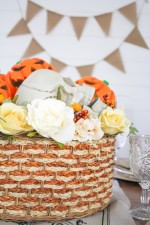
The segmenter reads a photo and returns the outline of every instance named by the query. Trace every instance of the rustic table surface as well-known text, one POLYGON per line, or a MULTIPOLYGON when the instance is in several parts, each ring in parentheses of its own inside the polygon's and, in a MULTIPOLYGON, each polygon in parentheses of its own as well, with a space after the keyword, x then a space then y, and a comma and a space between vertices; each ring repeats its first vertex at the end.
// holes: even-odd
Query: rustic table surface
MULTIPOLYGON (((131 203, 131 207, 138 207, 140 204, 141 189, 138 183, 137 182, 133 182, 120 180, 118 178, 118 181, 125 194, 127 195, 131 203)), ((147 221, 135 220, 136 225, 145 225, 147 221)))

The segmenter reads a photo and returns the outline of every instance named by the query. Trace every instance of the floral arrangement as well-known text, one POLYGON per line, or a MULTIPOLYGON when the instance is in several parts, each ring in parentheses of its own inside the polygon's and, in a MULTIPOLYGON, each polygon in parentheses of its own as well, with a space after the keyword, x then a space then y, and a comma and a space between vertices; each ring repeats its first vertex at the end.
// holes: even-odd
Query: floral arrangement
MULTIPOLYGON (((136 130, 131 123, 122 109, 112 108, 98 98, 93 99, 95 89, 86 85, 79 85, 69 79, 61 78, 64 83, 58 82, 57 88, 55 90, 56 95, 51 96, 44 99, 38 97, 24 105, 18 104, 18 100, 17 92, 14 99, 11 100, 5 99, 0 107, 0 131, 2 135, 11 136, 19 135, 25 133, 30 137, 38 134, 44 137, 53 139, 57 142, 63 144, 67 143, 73 140, 76 140, 80 142, 84 142, 88 140, 99 140, 105 135, 115 135, 119 134, 128 135, 136 130), (70 89, 67 89, 69 85, 70 89)), ((61 75, 55 74, 55 81, 61 75)))

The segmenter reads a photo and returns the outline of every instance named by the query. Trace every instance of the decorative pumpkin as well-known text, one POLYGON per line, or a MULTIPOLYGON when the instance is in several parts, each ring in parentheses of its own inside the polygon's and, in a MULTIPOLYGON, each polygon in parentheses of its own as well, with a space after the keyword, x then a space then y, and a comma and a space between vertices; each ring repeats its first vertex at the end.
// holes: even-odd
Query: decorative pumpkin
POLYGON ((116 100, 115 93, 111 90, 109 86, 108 87, 109 83, 108 82, 104 80, 104 81, 98 79, 94 77, 89 76, 85 76, 87 77, 84 77, 76 81, 77 84, 82 85, 84 83, 95 88, 95 96, 94 94, 93 98, 99 97, 104 103, 113 108, 115 108, 116 104, 116 100))
POLYGON ((10 71, 6 74, 6 78, 5 79, 8 89, 8 94, 10 98, 13 98, 18 88, 25 79, 33 72, 40 69, 48 69, 56 71, 54 67, 43 60, 38 58, 32 58, 30 59, 25 59, 20 61, 12 67, 10 71))
POLYGON ((4 74, 0 74, 0 105, 2 103, 5 98, 9 98, 8 89, 9 89, 7 85, 6 84, 5 79, 5 75, 4 74))

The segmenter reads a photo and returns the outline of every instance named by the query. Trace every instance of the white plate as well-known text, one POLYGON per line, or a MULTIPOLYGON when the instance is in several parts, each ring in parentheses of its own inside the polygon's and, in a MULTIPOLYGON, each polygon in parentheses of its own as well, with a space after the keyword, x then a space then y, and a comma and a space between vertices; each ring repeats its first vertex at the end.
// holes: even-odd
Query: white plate
POLYGON ((137 178, 135 178, 131 170, 129 169, 127 169, 123 167, 119 166, 115 166, 114 169, 114 178, 125 180, 135 182, 139 182, 137 178))

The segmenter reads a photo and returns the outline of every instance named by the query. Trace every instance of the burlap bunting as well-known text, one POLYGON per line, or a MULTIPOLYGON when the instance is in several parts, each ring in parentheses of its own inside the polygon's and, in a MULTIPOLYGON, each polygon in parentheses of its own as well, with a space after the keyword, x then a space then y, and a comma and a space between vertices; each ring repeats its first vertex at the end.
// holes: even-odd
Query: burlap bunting
POLYGON ((30 1, 26 1, 28 2, 27 5, 26 17, 26 21, 29 22, 33 19, 34 15, 35 17, 37 13, 42 10, 42 7, 30 1))
POLYGON ((142 36, 139 31, 137 27, 135 27, 129 35, 124 41, 125 42, 131 43, 131 44, 139 46, 143 48, 149 49, 148 48, 148 47, 142 36))
POLYGON ((39 43, 33 38, 32 39, 27 49, 23 55, 22 57, 25 58, 30 57, 39 53, 45 51, 45 49, 43 49, 39 43))
POLYGON ((87 19, 86 17, 70 17, 72 24, 76 34, 77 38, 80 39, 82 33, 86 23, 87 19))
POLYGON ((136 7, 136 3, 135 2, 131 4, 124 7, 118 10, 126 17, 126 18, 134 24, 138 23, 137 22, 137 18, 136 7))
POLYGON ((86 66, 82 66, 76 67, 78 71, 79 72, 81 77, 90 76, 92 75, 94 65, 88 65, 86 66))
POLYGON ((30 31, 24 19, 23 18, 19 20, 19 21, 7 35, 7 37, 11 36, 15 36, 20 35, 30 34, 30 31))
MULTIPOLYGON (((135 45, 148 49, 148 47, 142 36, 140 32, 136 26, 137 22, 136 4, 134 1, 133 3, 125 6, 119 9, 118 9, 120 13, 124 15, 129 21, 135 24, 135 28, 131 32, 123 41, 135 45)), ((30 1, 28 1, 26 15, 26 21, 22 18, 12 29, 7 35, 8 37, 17 35, 32 34, 32 31, 28 28, 28 24, 43 8, 37 4, 30 1)), ((125 73, 125 70, 122 59, 119 49, 121 45, 116 50, 103 59, 110 64, 125 73)), ((94 17, 106 35, 109 35, 112 19, 112 13, 106 13, 102 15, 94 16, 94 17)), ((78 17, 74 16, 70 17, 72 24, 76 34, 77 38, 80 39, 87 21, 88 17, 78 17)), ((47 33, 51 31, 56 27, 59 22, 63 17, 63 15, 47 10, 47 33)), ((23 56, 24 57, 30 57, 41 52, 46 51, 34 37, 33 37, 28 47, 23 56)), ((84 76, 91 75, 93 70, 94 65, 89 65, 85 66, 80 66, 76 68, 82 77, 84 76)), ((52 57, 51 63, 60 71, 68 65, 52 57)))
POLYGON ((125 72, 125 69, 123 64, 121 55, 119 49, 117 49, 104 59, 106 61, 110 64, 123 72, 125 72))
POLYGON ((55 29, 55 27, 59 22, 62 18, 63 16, 60 15, 53 12, 47 11, 47 33, 50 32, 54 27, 55 29))
POLYGON ((59 72, 65 68, 66 66, 67 65, 63 63, 56 59, 52 58, 51 59, 51 63, 57 70, 59 72))
POLYGON ((112 13, 108 13, 103 15, 97 16, 95 16, 95 18, 102 29, 106 35, 109 35, 109 32, 111 24, 112 17, 112 13))

